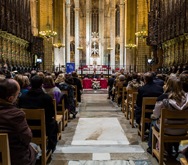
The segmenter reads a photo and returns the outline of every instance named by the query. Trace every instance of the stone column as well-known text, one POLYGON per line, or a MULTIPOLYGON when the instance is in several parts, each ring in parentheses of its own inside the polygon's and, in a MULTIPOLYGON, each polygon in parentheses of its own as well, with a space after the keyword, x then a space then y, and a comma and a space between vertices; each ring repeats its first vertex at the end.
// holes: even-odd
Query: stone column
MULTIPOLYGON (((124 35, 124 46, 126 45, 127 41, 127 36, 126 38, 127 34, 127 18, 126 20, 127 16, 127 0, 124 1, 124 8, 125 8, 124 12, 125 10, 124 15, 124 19, 125 17, 124 22, 125 22, 124 27, 124 32, 125 30, 124 35)), ((127 60, 126 61, 127 58, 127 52, 125 47, 124 48, 124 67, 126 70, 127 60)))
MULTIPOLYGON (((145 72, 146 70, 144 69, 148 66, 146 66, 147 62, 146 59, 150 57, 149 50, 149 46, 147 46, 146 41, 146 39, 140 38, 138 38, 137 41, 137 46, 138 50, 137 52, 136 63, 138 67, 138 71, 141 72, 145 72)), ((147 11, 147 5, 145 1, 139 0, 137 2, 137 4, 138 8, 136 9, 138 10, 137 13, 137 31, 139 31, 143 30, 142 27, 143 29, 144 22, 144 20, 147 28, 147 21, 145 20, 148 20, 147 11)))
POLYGON ((100 64, 102 64, 103 66, 104 62, 104 40, 103 42, 104 36, 104 0, 100 0, 99 3, 99 48, 100 64))
POLYGON ((111 0, 110 15, 111 20, 110 21, 110 26, 111 24, 110 29, 110 47, 114 49, 111 50, 110 59, 110 64, 112 69, 116 68, 115 67, 115 0, 111 0))
MULTIPOLYGON (((63 0, 63 24, 62 29, 63 27, 62 32, 63 36, 62 37, 62 43, 66 45, 64 46, 67 46, 65 40, 66 36, 65 38, 66 34, 66 26, 65 22, 66 20, 65 5, 65 0, 63 0)), ((62 50, 62 60, 63 58, 62 63, 64 65, 66 65, 66 60, 65 55, 66 57, 65 51, 65 47, 63 47, 62 50)))
MULTIPOLYGON (((57 37, 58 39, 60 38, 62 43, 64 44, 65 42, 65 27, 64 29, 65 21, 65 2, 63 1, 59 1, 56 6, 56 10, 60 16, 60 19, 58 15, 56 20, 60 22, 56 22, 56 24, 58 31, 56 32, 58 32, 57 37), (57 9, 58 6, 60 10, 57 9)), ((63 47, 59 48, 54 48, 54 62, 56 68, 57 66, 60 70, 62 65, 65 65, 65 48, 63 47)), ((58 42, 59 41, 57 40, 54 42, 58 42)))
POLYGON ((80 53, 78 49, 76 49, 80 46, 83 46, 81 45, 80 45, 79 40, 80 38, 79 35, 80 37, 79 32, 79 9, 80 11, 79 4, 79 0, 75 0, 74 3, 75 1, 75 10, 74 8, 75 12, 75 68, 77 69, 79 66, 79 55, 80 57, 79 53, 80 53))
POLYGON ((124 29, 125 22, 124 24, 125 20, 124 13, 125 9, 124 0, 120 0, 120 68, 123 68, 124 66, 123 67, 124 63, 124 56, 125 58, 124 53, 125 52, 124 49, 125 49, 124 44, 125 46, 124 42, 125 28, 124 29))
MULTIPOLYGON (((126 44, 131 44, 129 43, 135 44, 136 42, 135 31, 136 33, 136 13, 137 5, 136 0, 127 0, 127 22, 126 26, 127 28, 126 35, 127 33, 126 38, 126 44)), ((136 64, 135 61, 136 57, 136 53, 135 48, 131 48, 133 49, 126 49, 126 67, 127 71, 133 71, 134 68, 136 64)))
POLYGON ((66 55, 67 59, 66 57, 66 62, 70 62, 70 6, 71 8, 70 4, 70 0, 66 0, 66 55))
POLYGON ((91 18, 90 13, 91 13, 90 9, 91 11, 90 6, 90 0, 87 0, 86 3, 86 65, 90 65, 90 50, 91 42, 90 44, 91 34, 91 18))

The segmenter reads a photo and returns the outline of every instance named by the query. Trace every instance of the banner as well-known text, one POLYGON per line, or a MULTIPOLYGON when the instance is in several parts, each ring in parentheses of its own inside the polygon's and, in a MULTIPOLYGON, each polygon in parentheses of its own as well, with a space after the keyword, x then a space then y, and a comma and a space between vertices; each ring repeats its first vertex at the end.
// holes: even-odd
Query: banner
POLYGON ((66 73, 73 73, 71 72, 75 71, 75 63, 66 63, 66 73))

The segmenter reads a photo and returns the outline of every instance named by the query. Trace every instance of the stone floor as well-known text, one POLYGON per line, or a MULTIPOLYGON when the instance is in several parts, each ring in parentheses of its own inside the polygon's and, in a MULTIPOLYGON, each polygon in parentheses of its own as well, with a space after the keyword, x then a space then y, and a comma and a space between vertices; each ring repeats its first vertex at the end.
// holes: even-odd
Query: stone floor
MULTIPOLYGON (((48 165, 153 165, 158 164, 155 158, 146 152, 147 144, 146 142, 141 142, 137 132, 137 128, 132 128, 129 123, 125 118, 119 107, 114 103, 107 99, 107 94, 99 94, 96 92, 92 94, 82 94, 82 103, 79 105, 78 112, 76 119, 72 119, 68 124, 68 125, 62 133, 62 140, 59 141, 56 150, 53 155, 51 161, 48 165)), ((170 164, 174 164, 170 160, 170 164)))

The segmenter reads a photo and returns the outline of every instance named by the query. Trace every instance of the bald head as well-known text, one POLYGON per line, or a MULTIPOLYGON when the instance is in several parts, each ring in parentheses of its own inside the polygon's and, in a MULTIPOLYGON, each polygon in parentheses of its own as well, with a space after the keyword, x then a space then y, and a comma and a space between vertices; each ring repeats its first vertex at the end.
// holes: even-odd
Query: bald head
POLYGON ((10 102, 12 102, 16 100, 20 91, 20 87, 17 81, 13 79, 3 79, 5 80, 0 80, 0 98, 10 102), (11 96, 11 100, 10 98, 11 96), (13 97, 15 98, 12 98, 13 97))

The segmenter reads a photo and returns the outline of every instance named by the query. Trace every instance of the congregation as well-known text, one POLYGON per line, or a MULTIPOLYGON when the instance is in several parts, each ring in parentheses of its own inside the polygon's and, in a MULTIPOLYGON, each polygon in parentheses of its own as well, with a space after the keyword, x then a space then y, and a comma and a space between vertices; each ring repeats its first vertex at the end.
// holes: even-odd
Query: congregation
MULTIPOLYGON (((48 137, 47 150, 51 150, 52 154, 55 150, 58 139, 58 123, 55 116, 56 115, 55 110, 58 107, 54 107, 53 100, 54 99, 57 105, 64 100, 64 108, 69 110, 68 116, 69 120, 77 117, 76 105, 81 102, 82 86, 82 80, 74 70, 71 74, 66 74, 61 72, 57 73, 44 72, 32 70, 31 72, 21 73, 8 71, 6 68, 2 68, 0 74, 0 133, 7 133, 8 135, 10 150, 10 156, 12 165, 18 165, 22 164, 27 165, 35 165, 38 152, 36 146, 33 147, 32 140, 32 135, 36 132, 32 132, 26 119, 25 114, 20 108, 33 109, 43 108, 45 112, 46 130, 46 136, 48 137), (75 87, 76 89, 76 99, 75 96, 75 87)), ((148 105, 147 109, 152 109, 149 114, 145 114, 144 118, 150 118, 151 122, 144 123, 144 140, 148 140, 148 147, 147 152, 152 154, 152 137, 153 139, 152 133, 154 128, 158 131, 160 131, 160 120, 163 108, 176 111, 178 113, 181 111, 188 110, 188 96, 187 91, 188 81, 187 70, 180 72, 182 73, 160 74, 156 74, 155 72, 137 73, 128 73, 121 69, 121 70, 112 74, 108 81, 108 98, 117 103, 125 114, 126 118, 131 118, 131 115, 127 115, 130 108, 128 99, 130 96, 129 91, 132 90, 137 93, 137 95, 133 109, 134 109, 134 116, 135 121, 132 127, 138 127, 139 130, 143 125, 142 120, 143 102, 144 98, 156 98, 156 103, 152 105, 148 105), (147 131, 150 134, 147 136, 147 131), (124 94, 125 91, 127 95, 124 94)), ((179 153, 179 142, 171 142, 164 145, 167 156, 172 156, 177 157, 179 153)), ((187 136, 187 129, 177 129, 167 128, 163 134, 168 135, 179 136, 177 135, 187 136)), ((188 124, 187 119, 181 120, 175 119, 166 121, 168 123, 173 124, 171 123, 188 124)), ((188 159, 187 147, 183 152, 185 156, 188 159)))

